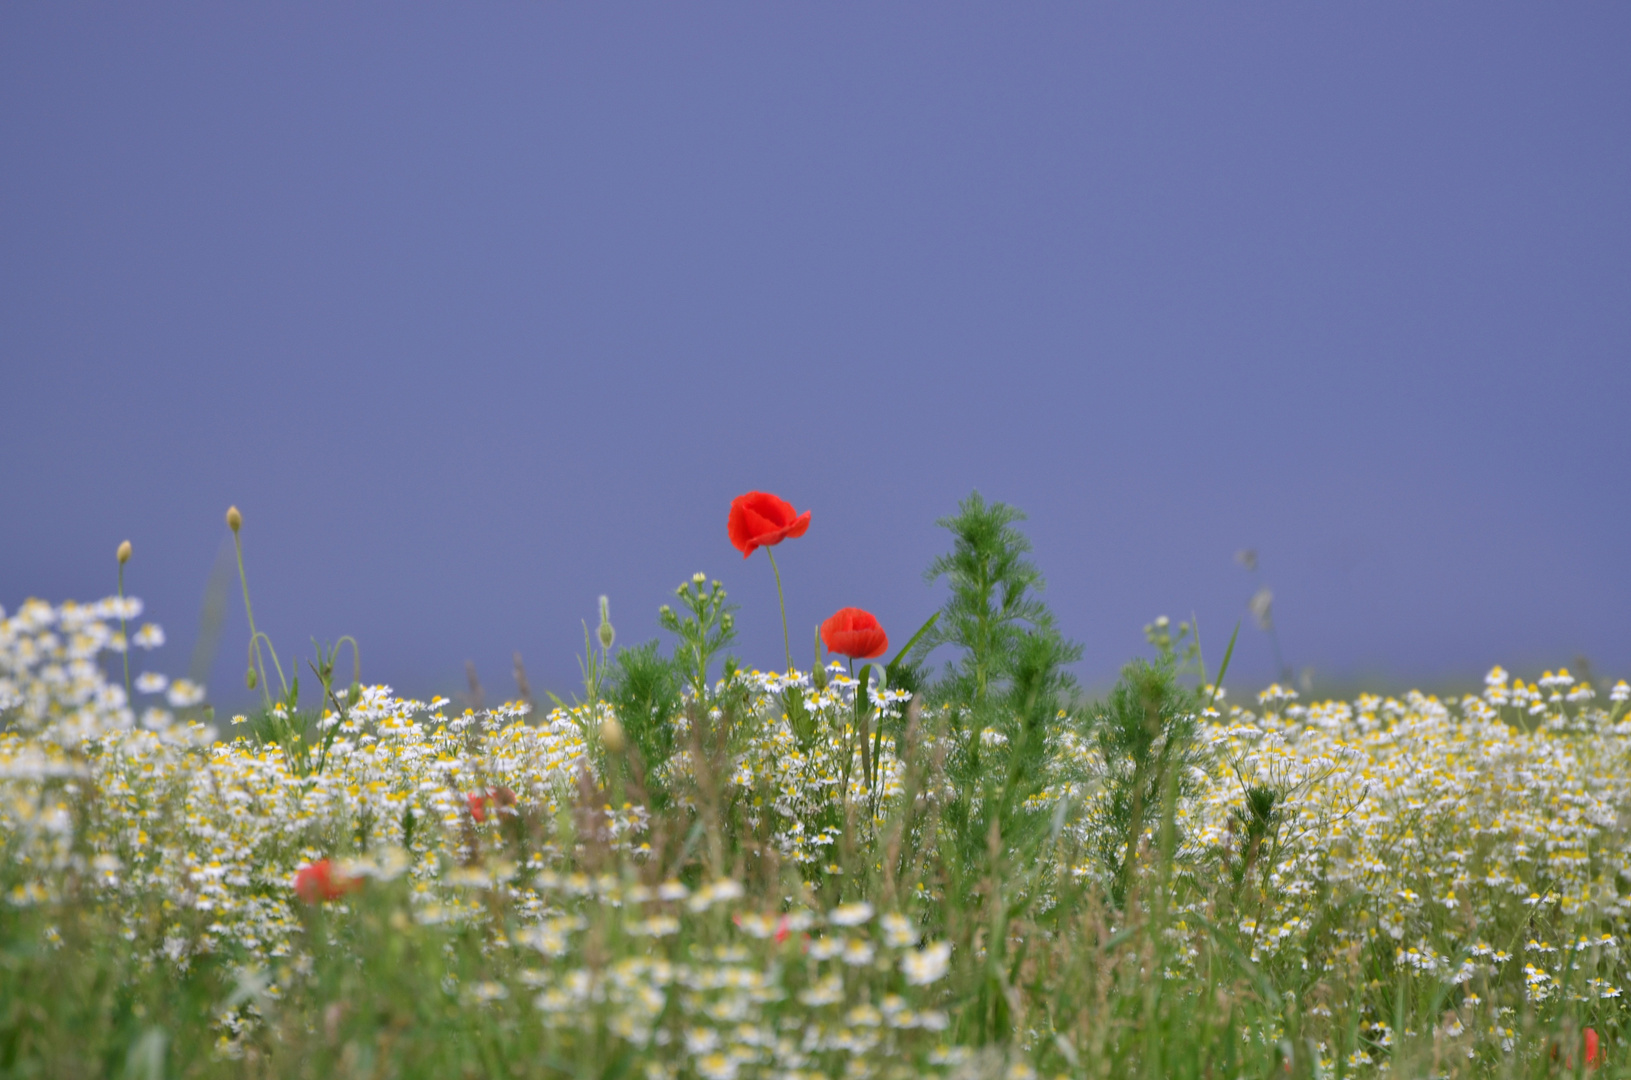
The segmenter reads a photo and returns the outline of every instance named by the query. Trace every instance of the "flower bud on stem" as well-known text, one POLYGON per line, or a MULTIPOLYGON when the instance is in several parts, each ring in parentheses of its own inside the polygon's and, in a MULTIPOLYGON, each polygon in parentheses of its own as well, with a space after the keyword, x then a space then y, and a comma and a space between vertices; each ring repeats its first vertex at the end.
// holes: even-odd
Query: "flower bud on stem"
POLYGON ((626 739, 625 732, 621 724, 614 716, 606 719, 600 727, 600 740, 604 749, 611 754, 621 754, 626 746, 626 739))

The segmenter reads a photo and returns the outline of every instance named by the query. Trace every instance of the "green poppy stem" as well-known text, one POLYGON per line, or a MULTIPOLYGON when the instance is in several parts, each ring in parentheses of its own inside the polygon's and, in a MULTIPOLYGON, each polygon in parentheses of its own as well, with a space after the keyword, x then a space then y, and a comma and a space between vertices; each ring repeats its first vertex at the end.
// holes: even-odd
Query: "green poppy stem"
POLYGON ((786 658, 787 670, 790 674, 793 669, 790 646, 790 638, 785 610, 785 602, 778 569, 771 548, 767 546, 764 548, 771 563, 776 582, 784 633, 784 647, 786 658))

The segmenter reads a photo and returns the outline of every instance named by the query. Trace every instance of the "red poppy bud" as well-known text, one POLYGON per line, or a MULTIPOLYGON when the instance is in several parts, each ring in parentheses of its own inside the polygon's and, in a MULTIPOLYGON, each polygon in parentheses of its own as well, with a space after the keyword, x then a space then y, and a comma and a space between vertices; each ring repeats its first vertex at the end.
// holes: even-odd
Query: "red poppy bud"
POLYGON ((806 532, 811 516, 809 510, 799 516, 790 503, 772 494, 754 491, 739 496, 732 502, 728 522, 728 533, 731 543, 747 557, 759 547, 769 547, 780 543, 783 539, 800 537, 806 532))
POLYGON ((827 651, 858 659, 871 659, 882 655, 888 649, 888 637, 874 616, 859 608, 847 607, 840 610, 822 624, 820 630, 821 638, 827 651))

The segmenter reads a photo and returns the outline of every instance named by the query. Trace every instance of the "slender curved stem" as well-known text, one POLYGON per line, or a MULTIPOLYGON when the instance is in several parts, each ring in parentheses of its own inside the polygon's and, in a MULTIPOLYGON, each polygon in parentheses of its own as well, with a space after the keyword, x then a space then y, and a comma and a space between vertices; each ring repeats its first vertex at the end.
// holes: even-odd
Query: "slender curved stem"
MULTIPOLYGON (((262 632, 256 632, 251 642, 252 658, 263 666, 263 656, 260 652, 260 642, 264 642, 267 649, 271 652, 274 663, 274 667, 279 676, 286 697, 287 695, 287 682, 282 671, 278 657, 269 637, 262 632)), ((265 682, 264 675, 260 678, 265 682)))
POLYGON ((786 670, 790 673, 793 669, 790 646, 790 637, 788 630, 782 586, 773 553, 769 547, 764 547, 769 558, 775 575, 784 633, 784 647, 786 658, 786 670))
POLYGON ((341 637, 335 646, 334 655, 337 657, 339 647, 347 643, 352 644, 354 665, 353 686, 360 684, 360 656, 359 647, 354 637, 347 635, 341 637))
MULTIPOLYGON (((251 635, 250 649, 252 660, 257 665, 257 671, 265 705, 270 708, 271 700, 262 658, 258 646, 261 635, 256 631, 242 554, 241 538, 235 529, 233 534, 238 568, 251 635)), ((285 696, 287 692, 287 684, 277 660, 274 648, 274 664, 277 666, 285 696)))
POLYGON ((118 565, 118 593, 120 601, 120 615, 121 635, 124 640, 124 647, 122 651, 124 672, 124 681, 127 694, 127 705, 134 711, 134 705, 131 699, 131 688, 129 672, 129 651, 131 644, 127 631, 124 607, 123 572, 123 561, 118 565))
MULTIPOLYGON (((326 756, 341 726, 349 723, 349 714, 345 706, 334 692, 332 685, 332 672, 333 660, 337 656, 339 645, 336 645, 328 660, 329 679, 324 682, 324 690, 336 713, 335 724, 327 729, 324 736, 317 771, 320 776, 326 767, 326 756)), ((356 642, 348 636, 341 641, 350 640, 356 655, 356 642)), ((356 668, 360 673, 360 660, 356 668)), ((321 649, 318 654, 321 660, 321 649)))

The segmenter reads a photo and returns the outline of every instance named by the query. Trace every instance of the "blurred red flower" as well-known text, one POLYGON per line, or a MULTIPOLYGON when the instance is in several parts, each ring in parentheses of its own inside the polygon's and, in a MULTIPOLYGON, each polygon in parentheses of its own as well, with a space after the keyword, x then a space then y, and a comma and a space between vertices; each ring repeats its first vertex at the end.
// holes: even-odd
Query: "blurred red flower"
POLYGON ((474 791, 467 794, 466 799, 471 816, 478 823, 484 823, 490 811, 495 811, 501 815, 507 812, 513 813, 516 796, 508 787, 491 788, 484 792, 474 791))
POLYGON ((1598 1034, 1592 1027, 1585 1027, 1584 1032, 1584 1052, 1585 1064, 1588 1069, 1595 1069, 1606 1061, 1606 1054, 1601 1045, 1598 1034))
POLYGON ((858 659, 871 659, 881 655, 888 649, 888 636, 874 616, 862 609, 847 607, 841 609, 821 625, 820 632, 822 641, 827 651, 858 659))
POLYGON ((305 903, 314 904, 338 898, 362 887, 361 878, 351 877, 337 873, 329 859, 322 859, 301 868, 295 875, 294 890, 305 903))
POLYGON ((806 532, 811 516, 809 510, 799 516, 790 503, 770 493, 751 491, 740 496, 732 501, 728 522, 728 533, 731 543, 747 557, 757 548, 774 546, 787 538, 798 538, 806 532))

